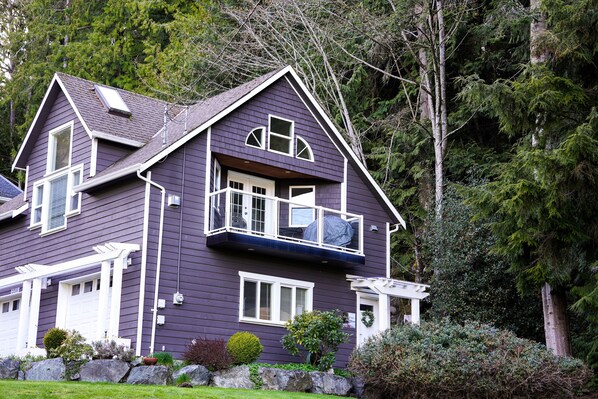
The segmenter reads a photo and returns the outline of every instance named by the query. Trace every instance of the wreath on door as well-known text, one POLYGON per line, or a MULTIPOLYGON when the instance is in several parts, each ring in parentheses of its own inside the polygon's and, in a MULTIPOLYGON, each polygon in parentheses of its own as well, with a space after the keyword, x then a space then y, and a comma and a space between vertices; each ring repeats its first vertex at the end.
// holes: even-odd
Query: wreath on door
POLYGON ((361 321, 367 328, 372 327, 375 320, 375 318, 374 314, 372 310, 365 310, 363 311, 362 312, 361 321))

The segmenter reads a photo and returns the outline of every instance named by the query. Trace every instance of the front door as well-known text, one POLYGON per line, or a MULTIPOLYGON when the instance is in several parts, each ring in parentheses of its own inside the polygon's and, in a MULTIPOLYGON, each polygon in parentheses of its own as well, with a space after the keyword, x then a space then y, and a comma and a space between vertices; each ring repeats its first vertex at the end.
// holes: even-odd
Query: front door
POLYGON ((255 233, 273 234, 274 221, 273 208, 273 201, 262 196, 274 197, 274 181, 240 173, 230 171, 228 175, 228 186, 236 190, 243 191, 243 193, 235 192, 231 193, 230 223, 231 227, 255 233))
POLYGON ((358 327, 358 345, 366 341, 370 337, 378 333, 379 332, 378 311, 378 302, 377 298, 371 297, 359 296, 359 310, 357 319, 358 327))

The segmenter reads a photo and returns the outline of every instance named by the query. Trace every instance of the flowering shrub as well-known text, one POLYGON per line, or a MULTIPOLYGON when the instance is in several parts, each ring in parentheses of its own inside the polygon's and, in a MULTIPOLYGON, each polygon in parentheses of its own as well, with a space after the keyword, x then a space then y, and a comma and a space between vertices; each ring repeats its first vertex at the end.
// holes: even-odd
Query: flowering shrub
POLYGON ((492 398, 525 397, 559 398, 573 395, 589 378, 591 374, 587 367, 577 359, 556 357, 543 346, 532 341, 516 337, 512 332, 477 323, 457 324, 445 320, 438 322, 428 322, 418 326, 407 325, 394 328, 370 339, 353 352, 349 365, 350 371, 364 377, 366 383, 384 396, 419 398, 475 397, 492 398))
POLYGON ((119 345, 116 341, 112 340, 109 341, 105 340, 101 341, 96 341, 92 342, 93 353, 92 358, 95 359, 117 359, 129 362, 133 360, 134 356, 134 350, 127 348, 123 345, 119 345))

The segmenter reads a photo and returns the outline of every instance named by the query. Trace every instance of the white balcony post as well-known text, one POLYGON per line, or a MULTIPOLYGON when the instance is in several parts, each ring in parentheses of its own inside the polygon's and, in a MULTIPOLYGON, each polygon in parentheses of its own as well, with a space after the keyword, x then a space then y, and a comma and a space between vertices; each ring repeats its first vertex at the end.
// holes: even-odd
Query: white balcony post
POLYGON ((101 265, 100 284, 98 305, 98 309, 96 333, 96 339, 102 340, 101 339, 105 338, 105 332, 109 326, 105 326, 106 314, 112 305, 108 303, 110 283, 110 269, 111 261, 104 261, 101 265))
POLYGON ((280 208, 280 204, 279 199, 278 197, 274 197, 274 207, 273 205, 275 216, 274 214, 273 231, 273 236, 277 238, 279 237, 279 228, 280 208))
POLYGON ((229 230, 231 226, 231 222, 232 214, 230 207, 231 207, 231 188, 227 188, 226 190, 225 199, 225 227, 227 231, 229 230))
POLYGON ((417 325, 421 324, 420 323, 420 300, 418 299, 412 298, 411 301, 411 323, 417 325))
POLYGON ((26 341, 28 336, 29 316, 30 303, 31 291, 31 280, 27 280, 23 282, 21 297, 21 303, 19 319, 18 332, 16 344, 16 348, 17 352, 26 347, 26 341))
POLYGON ((318 207, 318 239, 317 241, 319 246, 323 246, 324 240, 324 212, 323 207, 318 207))
POLYGON ((41 295, 41 291, 42 283, 41 278, 36 278, 32 280, 31 298, 29 316, 29 321, 27 339, 27 347, 31 348, 36 346, 39 318, 40 305, 41 295))
POLYGON ((364 232, 363 215, 359 215, 358 217, 359 221, 359 230, 360 228, 359 235, 359 253, 363 253, 363 248, 364 232))

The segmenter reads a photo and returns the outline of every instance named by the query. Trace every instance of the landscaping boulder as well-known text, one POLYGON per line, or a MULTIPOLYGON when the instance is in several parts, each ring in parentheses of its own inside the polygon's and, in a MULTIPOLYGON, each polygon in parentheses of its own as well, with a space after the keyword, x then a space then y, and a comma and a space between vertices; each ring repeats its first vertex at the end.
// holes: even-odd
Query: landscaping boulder
POLYGON ((31 368, 25 371, 25 380, 42 381, 64 381, 66 368, 62 358, 54 358, 52 359, 48 359, 32 363, 31 368))
POLYGON ((190 379, 189 383, 194 386, 206 386, 210 383, 211 374, 209 370, 205 367, 201 365, 189 365, 180 369, 174 373, 173 377, 175 382, 180 375, 186 374, 190 379))
POLYGON ((307 372, 300 370, 287 370, 271 368, 266 368, 260 367, 258 370, 263 382, 263 389, 270 390, 277 390, 299 392, 306 392, 312 390, 312 380, 307 372))
POLYGON ((249 367, 247 366, 240 366, 225 370, 217 371, 212 374, 211 385, 217 387, 228 388, 255 389, 255 384, 251 381, 249 367))
POLYGON ((171 370, 167 366, 163 366, 139 366, 132 369, 126 382, 127 384, 144 385, 166 385, 171 382, 172 378, 171 370))
POLYGON ((17 379, 20 365, 20 363, 18 360, 10 359, 0 359, 0 379, 17 379))
POLYGON ((117 383, 124 379, 129 371, 130 367, 128 363, 121 360, 113 359, 100 359, 98 360, 92 360, 81 366, 79 373, 80 377, 80 381, 91 382, 108 382, 117 383))
POLYGON ((320 394, 328 394, 340 396, 348 396, 352 388, 351 383, 346 378, 329 373, 321 372, 309 372, 313 385, 310 392, 320 394))

